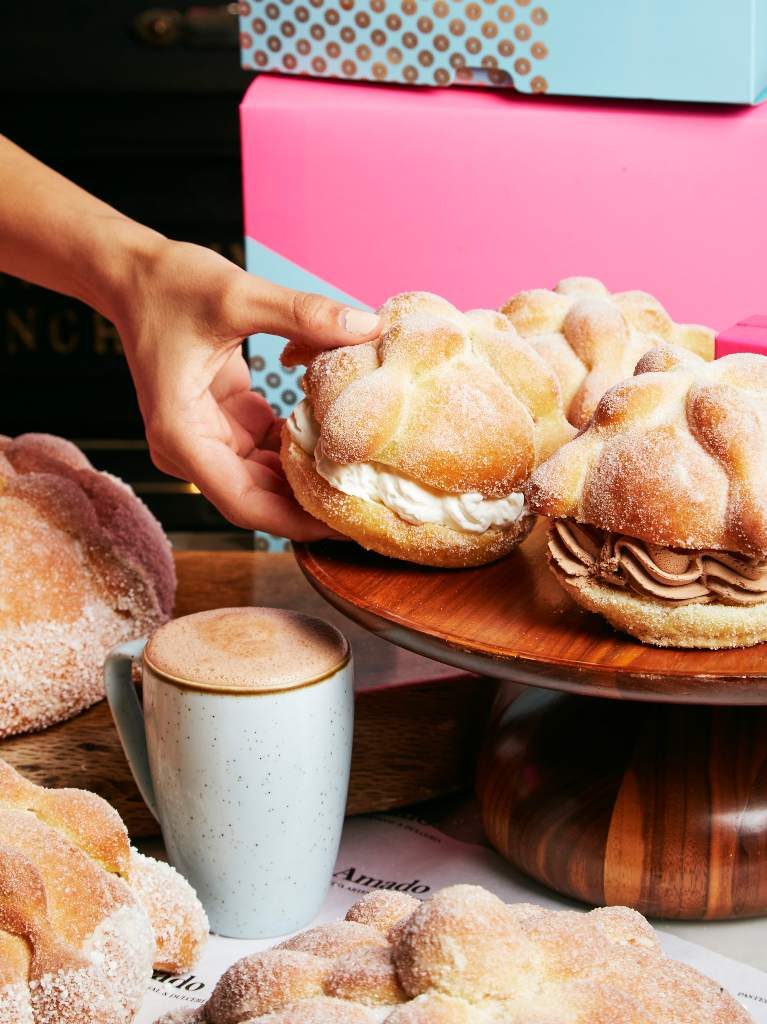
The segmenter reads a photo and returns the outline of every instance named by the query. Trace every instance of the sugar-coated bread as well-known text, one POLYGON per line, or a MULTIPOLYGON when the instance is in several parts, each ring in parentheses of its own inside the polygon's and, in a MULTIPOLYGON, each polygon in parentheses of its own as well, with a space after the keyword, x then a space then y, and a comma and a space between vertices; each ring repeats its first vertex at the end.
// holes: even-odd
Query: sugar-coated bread
POLYGON ((319 926, 300 933, 279 945, 278 949, 296 950, 331 959, 368 948, 388 947, 387 939, 381 931, 368 925, 349 920, 319 926))
POLYGON ((103 697, 102 668, 106 652, 117 643, 153 630, 171 615, 175 591, 175 573, 170 546, 158 522, 128 486, 112 476, 95 470, 78 448, 61 438, 29 433, 13 439, 0 437, 0 640, 0 737, 45 727, 70 717, 103 697))
POLYGON ((710 363, 683 349, 659 348, 647 354, 636 366, 635 375, 611 388, 601 399, 589 427, 533 472, 527 489, 528 501, 534 512, 557 519, 570 518, 615 533, 625 534, 658 545, 689 549, 717 549, 767 558, 767 426, 763 414, 767 397, 767 357, 744 353, 727 356, 710 363))
MULTIPOLYGON (((447 301, 429 293, 412 292, 391 298, 380 310, 384 328, 378 341, 314 354, 289 344, 282 358, 287 364, 308 363, 303 385, 319 437, 315 450, 333 466, 372 465, 447 498, 474 494, 484 499, 503 499, 520 490, 533 468, 574 433, 564 415, 559 385, 551 369, 516 332, 504 315, 490 311, 460 312, 447 301)), ((372 550, 426 564, 453 566, 479 564, 501 556, 525 537, 532 523, 527 515, 477 532, 436 521, 407 519, 381 502, 340 490, 317 472, 316 458, 301 447, 286 426, 281 459, 298 500, 315 516, 372 550)))
POLYGON ((488 891, 476 886, 456 885, 442 891, 419 907, 396 934, 393 955, 403 987, 411 997, 434 991, 470 999, 478 993, 488 998, 509 998, 519 985, 515 974, 507 969, 508 963, 530 958, 529 944, 504 902, 488 891))
POLYGON ((316 928, 274 950, 244 958, 223 975, 208 1003, 196 1010, 165 1015, 158 1024, 345 1024, 567 1024, 748 1024, 750 1019, 743 1008, 715 982, 664 955, 653 930, 641 915, 625 907, 602 908, 588 913, 548 910, 529 904, 508 905, 478 886, 462 885, 442 889, 414 908, 396 892, 380 891, 362 898, 349 912, 346 923, 378 920, 380 935, 385 921, 390 925, 387 945, 354 945, 371 937, 365 933, 330 924, 316 928))
POLYGON ((420 905, 420 901, 408 894, 389 890, 373 890, 360 899, 350 908, 345 917, 345 921, 353 921, 368 925, 387 935, 393 926, 414 912, 420 905))
POLYGON ((638 362, 634 376, 612 387, 601 399, 588 427, 532 473, 526 493, 531 509, 554 520, 549 539, 550 564, 561 583, 578 603, 645 642, 663 646, 721 648, 751 645, 767 640, 767 427, 764 412, 767 395, 767 357, 742 352, 709 363, 685 349, 659 346, 638 362), (592 552, 582 556, 574 543, 574 531, 592 552))
POLYGON ((663 344, 683 347, 710 361, 714 356, 714 331, 702 326, 675 324, 662 306, 653 296, 641 291, 629 291, 613 294, 597 279, 586 277, 572 277, 559 282, 553 290, 539 289, 521 292, 507 301, 501 309, 518 331, 553 368, 561 386, 569 422, 580 428, 586 425, 604 392, 610 387, 631 374, 638 360, 649 350, 663 344))
POLYGON ((197 962, 207 939, 209 927, 207 917, 191 885, 169 864, 141 854, 132 848, 127 878, 133 891, 148 914, 155 938, 155 951, 153 966, 160 970, 175 972, 188 969, 197 962))
POLYGON ((0 1024, 130 1024, 143 997, 153 966, 175 971, 191 968, 207 933, 207 920, 191 888, 170 867, 157 865, 131 850, 124 825, 116 811, 101 798, 82 790, 48 790, 28 781, 0 759, 0 1024), (155 871, 160 884, 149 881, 155 871))
POLYGON ((337 958, 334 962, 325 980, 324 990, 330 995, 337 998, 367 1005, 388 1005, 395 1004, 406 999, 388 942, 385 947, 367 947, 337 958))

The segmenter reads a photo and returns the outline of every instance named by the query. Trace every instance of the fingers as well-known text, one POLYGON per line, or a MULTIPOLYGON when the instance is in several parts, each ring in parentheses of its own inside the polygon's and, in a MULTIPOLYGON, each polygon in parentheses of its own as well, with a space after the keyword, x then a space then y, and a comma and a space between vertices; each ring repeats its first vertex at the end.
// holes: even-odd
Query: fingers
POLYGON ((217 401, 221 402, 238 393, 249 391, 251 384, 251 377, 249 368, 241 346, 239 345, 230 351, 210 384, 210 392, 217 401))
POLYGON ((171 441, 168 454, 150 443, 150 451, 155 465, 168 474, 186 481, 193 481, 200 491, 233 524, 246 529, 260 530, 297 541, 310 541, 329 538, 343 539, 340 535, 305 512, 294 499, 276 451, 254 449, 244 458, 226 444, 212 439, 198 439, 193 447, 176 435, 171 441))
POLYGON ((247 457, 251 460, 257 462, 270 470, 278 476, 283 477, 283 473, 281 461, 277 452, 273 451, 256 449, 247 457))
POLYGON ((192 480, 206 498, 211 501, 230 522, 245 529, 257 529, 299 541, 314 540, 329 536, 328 528, 314 519, 300 507, 290 493, 285 480, 260 461, 242 458, 224 444, 214 441, 198 439, 198 444, 178 454, 173 463, 182 469, 184 478, 192 480))
MULTIPOLYGON (((268 532, 296 541, 312 541, 324 539, 347 540, 343 536, 307 514, 296 503, 288 484, 282 475, 279 457, 274 452, 254 452, 248 461, 257 462, 274 473, 274 489, 265 488, 260 494, 256 494, 260 484, 262 488, 267 477, 261 477, 254 485, 253 495, 240 500, 228 494, 226 500, 219 497, 216 486, 196 485, 201 492, 232 523, 243 528, 268 532), (263 515, 266 508, 268 515, 263 515)), ((191 473, 175 463, 170 462, 153 453, 154 464, 169 475, 186 481, 191 479, 191 473)))
POLYGON ((281 440, 282 430, 285 420, 283 419, 276 419, 272 424, 264 436, 261 441, 261 448, 267 450, 275 452, 279 452, 281 445, 281 440))
POLYGON ((292 290, 262 279, 253 277, 252 282, 251 311, 252 321, 248 333, 264 332, 299 341, 318 350, 371 341, 380 333, 380 319, 377 314, 343 304, 319 295, 292 290))
POLYGON ((261 396, 254 392, 242 391, 226 399, 220 406, 221 411, 226 417, 232 430, 237 432, 237 446, 241 454, 246 454, 254 445, 260 448, 265 446, 265 438, 270 436, 275 423, 275 415, 268 402, 261 396))

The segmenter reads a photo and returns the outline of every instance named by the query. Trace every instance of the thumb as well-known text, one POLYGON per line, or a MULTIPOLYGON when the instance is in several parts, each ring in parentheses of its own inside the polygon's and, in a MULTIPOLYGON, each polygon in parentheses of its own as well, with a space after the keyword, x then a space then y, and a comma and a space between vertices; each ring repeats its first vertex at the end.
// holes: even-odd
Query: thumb
POLYGON ((252 279, 254 304, 252 325, 249 329, 251 333, 260 332, 277 335, 318 350, 371 341, 380 333, 380 317, 375 313, 348 306, 320 295, 293 290, 256 277, 252 279))

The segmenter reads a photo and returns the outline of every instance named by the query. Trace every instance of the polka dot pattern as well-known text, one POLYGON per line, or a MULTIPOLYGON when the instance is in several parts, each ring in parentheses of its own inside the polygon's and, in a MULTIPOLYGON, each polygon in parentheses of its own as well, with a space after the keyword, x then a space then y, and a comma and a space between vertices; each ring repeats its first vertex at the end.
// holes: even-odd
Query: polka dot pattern
POLYGON ((512 87, 523 92, 544 93, 549 87, 544 64, 550 54, 550 13, 532 0, 433 0, 302 0, 246 0, 240 4, 243 63, 247 68, 329 77, 445 86, 454 82, 512 87))

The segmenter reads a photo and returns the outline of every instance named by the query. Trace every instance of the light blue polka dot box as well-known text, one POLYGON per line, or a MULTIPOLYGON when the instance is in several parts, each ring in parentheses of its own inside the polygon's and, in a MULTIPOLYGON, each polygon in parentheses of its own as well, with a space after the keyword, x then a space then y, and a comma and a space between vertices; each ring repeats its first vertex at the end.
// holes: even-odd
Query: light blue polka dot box
POLYGON ((767 0, 468 0, 246 0, 240 5, 243 65, 248 69, 323 77, 436 86, 465 83, 510 87, 525 93, 746 104, 761 102, 767 88, 767 0))

